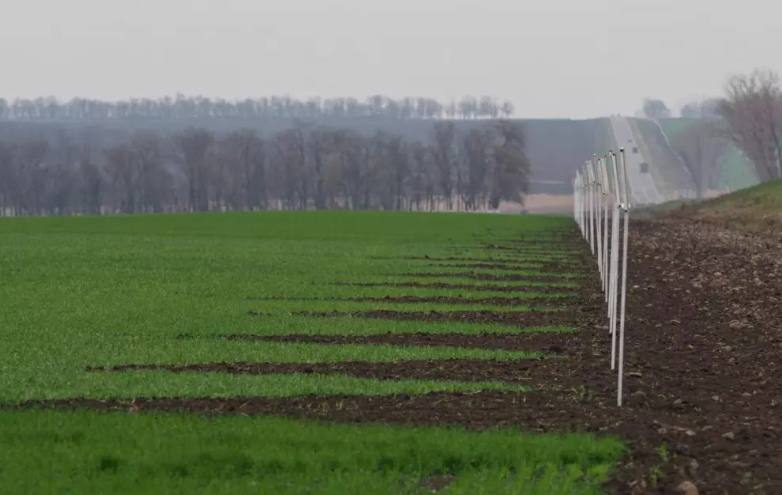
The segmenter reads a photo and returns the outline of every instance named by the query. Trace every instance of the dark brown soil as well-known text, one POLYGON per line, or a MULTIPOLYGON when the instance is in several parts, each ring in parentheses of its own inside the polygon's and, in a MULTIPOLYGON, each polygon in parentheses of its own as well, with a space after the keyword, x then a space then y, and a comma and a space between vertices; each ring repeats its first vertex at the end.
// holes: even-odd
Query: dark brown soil
POLYGON ((554 274, 548 275, 532 275, 510 274, 496 274, 473 272, 412 272, 414 273, 391 274, 391 276, 418 278, 463 278, 484 281, 527 282, 557 283, 578 281, 579 279, 571 276, 554 274))
MULTIPOLYGON (((692 480, 702 494, 782 494, 782 277, 782 243, 776 236, 744 234, 718 223, 705 224, 682 218, 635 223, 632 227, 627 336, 625 407, 615 406, 616 380, 608 365, 610 347, 603 314, 603 302, 594 275, 590 280, 591 290, 583 297, 583 311, 564 315, 578 323, 578 337, 566 334, 545 337, 561 337, 562 357, 528 362, 531 393, 429 394, 425 395, 204 399, 137 399, 133 401, 96 401, 80 399, 27 404, 21 407, 87 407, 105 410, 170 410, 222 414, 272 414, 355 422, 389 422, 427 425, 458 424, 475 429, 507 424, 541 432, 587 431, 622 436, 629 448, 608 488, 613 493, 673 493, 681 481, 692 480)), ((378 318, 410 318, 438 321, 499 321, 527 326, 551 323, 552 313, 416 313, 370 312, 357 315, 378 318)), ((498 366, 513 366, 521 363, 494 363, 498 366)))
POLYGON ((431 283, 415 282, 389 283, 383 282, 378 283, 343 283, 335 285, 346 285, 360 287, 375 287, 408 288, 444 289, 476 291, 481 292, 510 292, 515 293, 530 292, 546 294, 574 294, 577 289, 565 287, 549 287, 543 286, 537 287, 511 286, 513 287, 472 284, 431 283))
POLYGON ((358 302, 406 303, 435 303, 459 305, 472 305, 523 306, 537 303, 541 303, 558 307, 562 307, 568 304, 577 301, 573 298, 539 297, 502 297, 480 298, 448 297, 444 296, 386 296, 382 297, 367 297, 351 298, 347 300, 358 302))
POLYGON ((574 251, 561 250, 556 248, 556 244, 551 244, 550 248, 541 246, 529 248, 525 248, 520 245, 508 245, 486 244, 488 245, 481 246, 480 249, 501 251, 535 256, 536 255, 556 256, 567 257, 571 255, 574 251))
POLYGON ((539 369, 533 363, 539 360, 496 361, 460 359, 429 361, 377 362, 354 361, 331 363, 272 363, 226 362, 185 365, 132 364, 115 366, 107 369, 101 368, 88 368, 89 371, 101 371, 122 372, 148 370, 163 370, 173 372, 219 372, 235 374, 289 374, 293 373, 316 374, 338 374, 385 380, 415 379, 477 381, 491 381, 498 380, 516 383, 531 383, 539 369))
MULTIPOLYGON (((446 311, 442 312, 434 311, 424 312, 412 311, 372 310, 363 312, 341 312, 337 311, 325 312, 301 312, 296 314, 303 316, 322 317, 346 317, 391 320, 440 322, 496 323, 521 327, 541 327, 572 326, 578 324, 578 313, 560 311, 542 312, 514 312, 510 311, 504 312, 482 311, 446 311)), ((583 307, 578 311, 585 311, 583 307)))
POLYGON ((286 335, 266 336, 239 334, 228 335, 224 338, 231 340, 269 342, 294 342, 328 344, 376 344, 418 346, 441 346, 471 348, 500 349, 518 351, 542 351, 555 354, 565 353, 568 348, 579 346, 573 341, 582 338, 576 333, 564 335, 560 333, 542 332, 506 334, 483 333, 475 334, 442 334, 420 333, 405 334, 391 333, 363 336, 313 335, 286 335))
POLYGON ((447 257, 432 257, 425 256, 421 257, 413 257, 401 258, 401 259, 421 261, 444 262, 466 262, 489 263, 499 263, 503 264, 508 263, 534 263, 538 264, 548 262, 546 261, 540 261, 521 258, 489 258, 459 257, 455 256, 447 257))
POLYGON ((571 273, 579 270, 580 267, 576 264, 570 263, 556 263, 550 262, 538 263, 509 262, 505 263, 451 263, 447 264, 439 263, 431 263, 424 266, 431 268, 452 268, 475 269, 492 269, 518 271, 538 271, 555 275, 559 272, 571 273))
POLYGON ((509 306, 527 305, 541 303, 562 307, 577 300, 572 297, 503 297, 479 298, 470 298, 450 296, 393 296, 371 297, 348 297, 344 298, 330 297, 287 297, 270 296, 266 297, 249 297, 244 299, 251 301, 331 301, 354 302, 389 303, 435 303, 461 305, 486 305, 509 306))

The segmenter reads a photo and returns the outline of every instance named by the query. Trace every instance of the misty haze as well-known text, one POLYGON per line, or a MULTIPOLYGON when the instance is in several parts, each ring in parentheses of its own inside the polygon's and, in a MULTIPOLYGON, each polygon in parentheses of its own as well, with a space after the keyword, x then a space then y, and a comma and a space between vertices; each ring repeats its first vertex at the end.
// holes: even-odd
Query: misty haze
POLYGON ((548 494, 781 493, 782 364, 782 8, 767 0, 723 4, 704 0, 484 1, 233 0, 107 1, 4 0, 0 42, 0 337, 0 493, 548 494))

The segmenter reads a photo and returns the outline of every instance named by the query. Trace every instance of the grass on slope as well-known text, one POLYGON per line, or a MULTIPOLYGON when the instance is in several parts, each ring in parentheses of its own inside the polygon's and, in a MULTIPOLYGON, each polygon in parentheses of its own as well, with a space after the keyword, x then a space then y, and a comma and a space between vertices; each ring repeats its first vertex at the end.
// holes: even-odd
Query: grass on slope
POLYGON ((100 414, 87 412, 7 411, 0 414, 0 486, 9 493, 112 493, 181 494, 200 493, 227 494, 262 493, 287 494, 431 494, 431 486, 444 486, 443 494, 483 494, 516 493, 548 495, 588 495, 600 493, 600 486, 623 451, 619 441, 583 435, 526 435, 510 429, 475 433, 456 429, 329 425, 271 418, 228 417, 206 418, 197 416, 100 414))
POLYGON ((715 163, 709 165, 712 167, 716 166, 717 173, 713 187, 719 190, 734 190, 753 186, 758 183, 757 173, 753 164, 726 136, 727 132, 714 132, 714 122, 709 120, 686 118, 675 118, 671 119, 661 119, 660 124, 665 134, 671 142, 704 139, 704 135, 708 136, 702 145, 719 150, 715 163), (688 138, 687 134, 699 126, 705 127, 695 135, 688 138))
POLYGON ((778 215, 782 214, 782 180, 768 182, 701 203, 701 208, 720 212, 725 214, 778 215))
POLYGON ((762 233, 770 231, 777 232, 782 231, 782 181, 778 180, 745 189, 713 199, 687 206, 678 212, 708 221, 727 223, 733 228, 762 233))

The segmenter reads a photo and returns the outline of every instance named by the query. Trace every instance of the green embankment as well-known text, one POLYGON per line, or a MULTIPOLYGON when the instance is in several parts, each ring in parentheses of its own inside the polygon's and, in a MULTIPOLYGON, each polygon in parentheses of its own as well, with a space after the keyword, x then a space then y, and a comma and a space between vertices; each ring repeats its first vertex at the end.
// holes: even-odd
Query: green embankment
POLYGON ((709 188, 720 191, 732 191, 752 186, 758 184, 758 178, 753 164, 730 140, 725 137, 725 133, 713 128, 713 123, 699 119, 677 118, 675 119, 661 119, 660 124, 670 142, 675 142, 678 137, 684 136, 696 126, 710 126, 704 131, 702 139, 706 141, 700 145, 702 151, 711 148, 716 150, 715 163, 709 165, 717 172, 710 182, 709 188))
POLYGON ((691 206, 692 214, 705 220, 726 222, 734 228, 763 233, 777 233, 782 232, 782 181, 778 180, 751 187, 691 206))

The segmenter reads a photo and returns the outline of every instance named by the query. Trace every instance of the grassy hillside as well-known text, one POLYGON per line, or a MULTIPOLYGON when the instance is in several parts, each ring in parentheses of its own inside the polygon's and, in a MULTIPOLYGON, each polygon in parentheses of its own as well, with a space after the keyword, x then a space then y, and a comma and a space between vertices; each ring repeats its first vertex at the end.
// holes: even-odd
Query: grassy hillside
POLYGON ((782 181, 774 181, 743 190, 704 202, 694 207, 695 215, 706 220, 717 219, 730 222, 734 226, 753 231, 765 231, 770 230, 778 232, 782 231, 782 181))
MULTIPOLYGON (((700 146, 701 150, 710 147, 714 149, 713 162, 706 165, 713 171, 709 181, 709 188, 720 191, 731 191, 749 187, 757 184, 758 180, 756 172, 752 163, 730 140, 725 137, 723 132, 706 133, 708 142, 700 146)), ((662 119, 659 124, 670 141, 675 143, 680 138, 685 136, 692 131, 695 126, 702 126, 708 123, 701 119, 677 118, 673 119, 662 119)))

